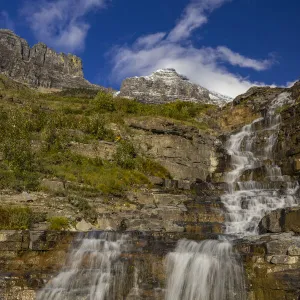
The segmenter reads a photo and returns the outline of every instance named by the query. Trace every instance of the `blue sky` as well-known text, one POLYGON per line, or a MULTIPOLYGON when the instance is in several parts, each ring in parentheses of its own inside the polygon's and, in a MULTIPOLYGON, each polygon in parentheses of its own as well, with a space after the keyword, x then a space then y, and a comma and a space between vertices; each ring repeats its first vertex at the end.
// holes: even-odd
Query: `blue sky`
POLYGON ((91 82, 118 89, 122 80, 129 76, 147 75, 158 68, 174 67, 178 72, 188 76, 192 81, 210 89, 233 97, 243 92, 253 85, 273 85, 286 86, 300 77, 300 41, 299 36, 300 20, 299 16, 300 8, 300 0, 126 0, 11 0, 1 1, 0 12, 0 27, 11 29, 28 41, 31 46, 39 40, 58 51, 75 53, 83 59, 85 76, 91 82))

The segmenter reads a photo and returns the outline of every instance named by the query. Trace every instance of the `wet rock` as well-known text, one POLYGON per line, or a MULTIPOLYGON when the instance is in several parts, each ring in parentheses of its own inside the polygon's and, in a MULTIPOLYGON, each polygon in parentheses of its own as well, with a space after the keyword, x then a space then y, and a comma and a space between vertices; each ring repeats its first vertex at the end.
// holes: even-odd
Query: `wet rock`
POLYGON ((273 211, 265 216, 263 218, 259 224, 259 232, 262 234, 268 232, 274 232, 272 233, 281 232, 287 232, 291 231, 296 233, 300 233, 300 208, 287 208, 285 209, 280 209, 273 211))
POLYGON ((271 262, 273 264, 284 264, 288 265, 295 264, 299 261, 298 257, 294 257, 286 255, 274 255, 271 259, 270 263, 271 262))

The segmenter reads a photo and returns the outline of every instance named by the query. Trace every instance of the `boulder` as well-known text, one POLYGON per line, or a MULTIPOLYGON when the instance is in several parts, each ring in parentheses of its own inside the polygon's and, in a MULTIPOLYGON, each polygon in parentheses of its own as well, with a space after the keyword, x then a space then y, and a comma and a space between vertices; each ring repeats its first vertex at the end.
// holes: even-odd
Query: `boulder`
POLYGON ((88 231, 92 229, 93 227, 93 225, 91 223, 87 222, 83 219, 81 221, 76 224, 76 229, 79 231, 88 231))
POLYGON ((260 222, 259 225, 259 233, 262 234, 269 232, 274 233, 284 232, 288 232, 291 231, 299 234, 300 232, 300 208, 287 208, 285 209, 280 209, 273 211, 265 216, 263 218, 260 222))

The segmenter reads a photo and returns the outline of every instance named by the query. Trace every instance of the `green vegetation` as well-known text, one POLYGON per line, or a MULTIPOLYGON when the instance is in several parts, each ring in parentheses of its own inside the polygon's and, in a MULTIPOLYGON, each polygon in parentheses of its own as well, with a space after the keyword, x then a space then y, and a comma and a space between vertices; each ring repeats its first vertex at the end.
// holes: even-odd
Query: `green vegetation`
POLYGON ((34 220, 34 216, 32 212, 29 208, 25 207, 0 207, 0 229, 10 230, 29 229, 34 220))
POLYGON ((67 230, 69 227, 69 222, 68 218, 60 216, 56 216, 48 219, 49 225, 50 223, 49 229, 52 230, 67 230))
MULTIPOLYGON (((100 91, 81 89, 73 89, 55 93, 44 94, 8 79, 0 75, 0 189, 31 190, 38 190, 42 178, 58 178, 64 181, 73 182, 73 187, 80 186, 93 191, 84 193, 121 195, 124 191, 137 185, 148 184, 148 176, 170 177, 169 172, 159 164, 151 159, 144 156, 136 146, 128 138, 128 130, 125 120, 130 117, 155 116, 170 118, 178 122, 187 123, 202 129, 207 129, 207 124, 197 120, 203 120, 202 116, 214 112, 215 107, 211 105, 199 104, 179 101, 172 103, 160 105, 145 105, 134 100, 115 98, 110 94, 100 91), (99 157, 93 158, 73 152, 71 147, 72 143, 78 143, 94 145, 101 141, 106 141, 114 144, 116 149, 115 153, 110 160, 99 157), (120 129, 123 132, 120 137, 120 129)), ((93 214, 89 207, 79 208, 93 219, 93 214)))
POLYGON ((129 115, 138 116, 160 116, 170 118, 177 120, 186 121, 191 121, 196 125, 195 118, 208 113, 212 113, 216 108, 216 106, 208 104, 202 104, 190 102, 180 101, 180 100, 170 103, 163 104, 159 105, 151 104, 144 104, 137 101, 124 98, 113 98, 112 94, 107 94, 103 92, 99 92, 92 103, 93 108, 92 109, 101 113, 106 113, 115 114, 122 118, 123 118, 129 115))
POLYGON ((86 199, 78 196, 69 196, 68 199, 70 204, 74 205, 73 206, 78 208, 79 210, 83 215, 84 219, 91 222, 95 222, 97 218, 97 214, 95 210, 91 207, 86 199))

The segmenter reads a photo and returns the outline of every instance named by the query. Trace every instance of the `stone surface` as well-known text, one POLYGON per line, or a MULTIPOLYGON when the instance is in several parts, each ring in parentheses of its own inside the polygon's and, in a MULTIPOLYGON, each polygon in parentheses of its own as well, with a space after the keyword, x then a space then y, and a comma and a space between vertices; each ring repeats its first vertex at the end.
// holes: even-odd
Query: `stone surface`
POLYGON ((84 220, 82 220, 76 224, 76 229, 79 231, 88 231, 92 229, 93 227, 93 225, 91 223, 87 222, 83 219, 84 220))
POLYGON ((280 113, 282 121, 278 138, 278 142, 275 150, 277 162, 281 167, 284 173, 290 175, 300 177, 300 96, 297 94, 300 94, 300 84, 295 84, 289 91, 296 101, 297 102, 293 105, 283 108, 280 113))
POLYGON ((54 88, 58 89, 65 88, 77 88, 81 87, 88 88, 96 88, 97 86, 93 85, 84 79, 81 59, 76 56, 69 54, 57 53, 42 43, 39 43, 30 48, 27 42, 9 30, 0 29, 0 72, 15 80, 22 82, 34 87, 54 88))
POLYGON ((43 179, 41 183, 41 188, 49 192, 56 193, 61 193, 65 191, 65 187, 63 182, 56 180, 43 179))
POLYGON ((290 233, 282 233, 280 234, 267 234, 260 236, 249 237, 237 242, 236 246, 242 255, 244 261, 245 271, 249 293, 249 300, 298 300, 300 295, 300 264, 299 257, 295 255, 291 255, 289 249, 293 252, 298 246, 300 241, 300 237, 290 233))
POLYGON ((140 149, 148 156, 157 161, 168 170, 173 178, 177 180, 194 180, 198 178, 204 180, 211 176, 218 166, 218 153, 217 148, 218 140, 214 137, 207 134, 194 127, 176 123, 164 118, 131 118, 126 121, 127 125, 134 129, 131 136, 134 144, 139 145, 140 149))
POLYGON ((285 255, 274 255, 271 259, 270 263, 271 262, 273 264, 284 264, 289 265, 296 264, 298 261, 298 257, 296 257, 285 255))
POLYGON ((300 241, 299 239, 299 243, 298 243, 295 245, 293 245, 288 248, 288 254, 291 256, 300 256, 300 241))
POLYGON ((92 144, 86 144, 75 142, 71 142, 70 146, 70 150, 75 153, 85 156, 89 158, 100 158, 108 160, 111 160, 116 150, 116 146, 115 143, 103 141, 99 141, 99 142, 92 144))
POLYGON ((134 98, 145 103, 162 103, 171 102, 177 100, 223 105, 232 100, 231 98, 212 92, 200 86, 189 81, 188 78, 177 73, 175 69, 161 69, 148 76, 127 78, 123 81, 119 96, 134 98))
POLYGON ((259 224, 259 231, 261 234, 269 232, 275 233, 278 232, 287 232, 291 231, 299 234, 300 232, 300 208, 294 207, 296 208, 291 208, 281 209, 273 211, 265 216, 261 221, 259 224))

